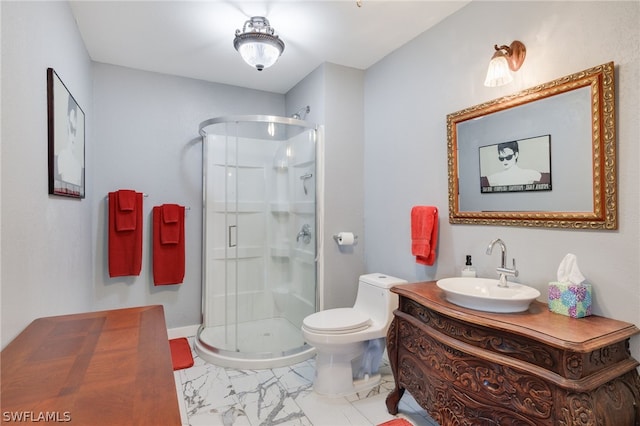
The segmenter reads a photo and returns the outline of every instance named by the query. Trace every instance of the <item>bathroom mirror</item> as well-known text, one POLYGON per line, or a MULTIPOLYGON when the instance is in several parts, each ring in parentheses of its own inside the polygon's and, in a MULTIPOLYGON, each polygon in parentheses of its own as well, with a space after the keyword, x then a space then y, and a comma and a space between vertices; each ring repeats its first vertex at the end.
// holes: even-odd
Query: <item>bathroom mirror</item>
POLYGON ((449 210, 449 223, 587 229, 617 229, 617 219, 614 63, 610 62, 538 86, 447 115, 449 210))

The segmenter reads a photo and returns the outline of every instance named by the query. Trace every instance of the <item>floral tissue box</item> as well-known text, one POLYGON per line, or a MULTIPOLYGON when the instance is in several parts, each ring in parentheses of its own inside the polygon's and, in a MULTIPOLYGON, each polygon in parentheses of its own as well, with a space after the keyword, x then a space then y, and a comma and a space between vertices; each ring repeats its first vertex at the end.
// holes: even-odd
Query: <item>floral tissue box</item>
POLYGON ((585 317, 591 315, 592 303, 592 286, 589 284, 574 284, 567 282, 550 282, 548 289, 548 304, 550 311, 575 318, 585 317))

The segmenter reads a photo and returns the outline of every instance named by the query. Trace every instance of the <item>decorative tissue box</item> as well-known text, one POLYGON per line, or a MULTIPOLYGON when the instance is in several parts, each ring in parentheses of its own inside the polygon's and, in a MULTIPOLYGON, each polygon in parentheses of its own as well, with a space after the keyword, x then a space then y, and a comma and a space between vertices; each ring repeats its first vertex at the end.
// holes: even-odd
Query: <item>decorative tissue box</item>
POLYGON ((589 284, 574 284, 567 282, 550 282, 548 289, 548 304, 550 311, 575 318, 585 317, 591 315, 592 297, 592 286, 589 284))

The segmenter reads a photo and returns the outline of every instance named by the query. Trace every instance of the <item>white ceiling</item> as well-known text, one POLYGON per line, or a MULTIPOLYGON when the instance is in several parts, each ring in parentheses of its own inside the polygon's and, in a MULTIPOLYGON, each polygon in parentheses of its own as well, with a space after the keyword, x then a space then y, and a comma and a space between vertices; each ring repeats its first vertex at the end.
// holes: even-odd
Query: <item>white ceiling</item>
POLYGON ((248 1, 238 0, 195 1, 85 1, 71 0, 71 8, 90 56, 94 61, 284 94, 323 62, 328 62, 365 70, 388 54, 464 6, 470 1, 439 1, 425 0, 403 1, 361 0, 361 7, 353 0, 287 0, 248 1), (245 64, 233 47, 234 32, 251 16, 265 16, 286 45, 283 55, 274 66, 260 72, 245 64))

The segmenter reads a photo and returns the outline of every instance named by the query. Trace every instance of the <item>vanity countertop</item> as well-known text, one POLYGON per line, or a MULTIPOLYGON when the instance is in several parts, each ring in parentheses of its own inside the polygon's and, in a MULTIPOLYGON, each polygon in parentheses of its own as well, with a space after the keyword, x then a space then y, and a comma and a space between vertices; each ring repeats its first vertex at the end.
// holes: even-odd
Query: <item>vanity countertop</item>
POLYGON ((447 301, 444 292, 436 285, 436 281, 405 284, 393 287, 393 292, 450 317, 481 326, 507 331, 512 333, 534 337, 538 340, 552 346, 563 349, 569 349, 580 352, 586 352, 632 336, 640 333, 640 329, 630 323, 594 315, 582 318, 574 318, 554 313, 549 311, 547 304, 537 301, 532 303, 527 311, 516 313, 495 313, 479 311, 458 306, 447 301))

